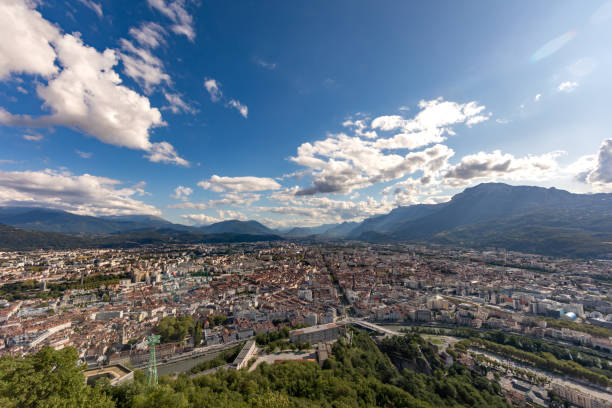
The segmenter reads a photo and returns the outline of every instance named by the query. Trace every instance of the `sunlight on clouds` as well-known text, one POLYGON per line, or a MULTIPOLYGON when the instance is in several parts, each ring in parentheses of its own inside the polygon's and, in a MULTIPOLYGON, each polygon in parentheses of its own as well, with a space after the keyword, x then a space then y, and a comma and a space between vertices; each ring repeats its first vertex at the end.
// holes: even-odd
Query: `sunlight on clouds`
MULTIPOLYGON (((151 106, 149 99, 122 85, 120 76, 113 70, 119 57, 116 51, 108 49, 101 53, 92 47, 86 45, 79 36, 68 34, 61 35, 58 29, 43 19, 30 3, 13 0, 1 5, 2 10, 14 20, 0 25, 0 46, 4 52, 0 55, 8 55, 11 63, 0 61, 0 75, 6 76, 10 73, 32 72, 46 77, 57 72, 49 79, 46 85, 40 84, 37 88, 37 94, 44 102, 44 107, 50 110, 52 114, 35 117, 28 115, 14 115, 0 107, 0 123, 11 126, 43 127, 60 126, 75 127, 105 143, 147 151, 150 161, 170 163, 186 166, 188 162, 177 155, 173 146, 166 142, 153 143, 149 140, 151 128, 166 126, 158 109, 151 106), (28 37, 16 41, 18 47, 7 47, 7 38, 22 38, 23 27, 36 34, 35 39, 28 37), (53 64, 56 58, 61 67, 61 71, 53 64), (31 59, 32 54, 39 55, 36 60, 31 59)), ((132 74, 143 81, 145 85, 169 80, 168 76, 150 67, 131 66, 132 74)), ((130 45, 128 49, 139 55, 140 60, 155 65, 158 60, 146 51, 136 49, 130 45)))

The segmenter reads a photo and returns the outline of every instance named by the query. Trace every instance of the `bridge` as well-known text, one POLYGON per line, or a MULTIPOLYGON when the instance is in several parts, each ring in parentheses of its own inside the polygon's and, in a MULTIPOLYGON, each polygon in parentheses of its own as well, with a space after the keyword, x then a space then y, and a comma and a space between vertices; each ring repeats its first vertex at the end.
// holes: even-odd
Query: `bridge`
POLYGON ((349 317, 347 318, 336 322, 336 324, 345 325, 353 325, 372 331, 391 336, 403 336, 405 333, 395 331, 378 325, 364 320, 349 317))

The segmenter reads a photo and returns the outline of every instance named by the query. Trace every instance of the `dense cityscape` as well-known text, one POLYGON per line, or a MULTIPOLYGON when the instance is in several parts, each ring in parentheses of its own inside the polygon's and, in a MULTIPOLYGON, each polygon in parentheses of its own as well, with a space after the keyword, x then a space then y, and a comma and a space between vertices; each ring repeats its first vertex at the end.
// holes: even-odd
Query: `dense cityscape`
MULTIPOLYGON (((589 261, 545 257, 501 250, 486 251, 412 245, 266 243, 141 247, 136 249, 29 251, 0 253, 2 308, 0 309, 0 354, 18 356, 35 353, 49 345, 56 349, 73 347, 78 350, 79 360, 95 371, 96 368, 120 365, 144 369, 149 361, 149 347, 145 339, 170 320, 189 316, 189 328, 182 332, 163 333, 162 344, 156 347, 160 366, 168 365, 168 374, 176 374, 172 363, 177 361, 188 361, 176 370, 191 371, 197 365, 198 356, 211 356, 250 340, 259 339, 259 353, 251 353, 248 358, 274 361, 282 358, 265 359, 294 343, 301 326, 323 331, 348 325, 375 330, 386 327, 390 331, 381 335, 397 334, 404 330, 422 331, 451 341, 450 344, 471 335, 462 329, 511 335, 568 348, 599 361, 595 366, 575 358, 582 369, 568 374, 563 368, 546 369, 495 349, 493 344, 475 344, 455 357, 472 367, 483 365, 482 356, 498 360, 503 385, 511 396, 543 405, 549 403, 548 390, 553 390, 580 406, 610 406, 610 374, 612 373, 612 279, 610 261, 589 261), (291 342, 263 346, 263 336, 289 329, 291 342), (500 369, 522 361, 525 370, 534 374, 520 379, 514 372, 500 369), (584 405, 576 403, 581 397, 590 401, 584 405)), ((283 359, 304 359, 305 350, 283 351, 283 359)), ((312 347, 321 342, 304 346, 311 354, 318 355, 312 347)))
POLYGON ((612 0, 499 1, 247 0, 0 0, 0 408, 612 408, 612 119, 609 96, 612 92, 612 0))

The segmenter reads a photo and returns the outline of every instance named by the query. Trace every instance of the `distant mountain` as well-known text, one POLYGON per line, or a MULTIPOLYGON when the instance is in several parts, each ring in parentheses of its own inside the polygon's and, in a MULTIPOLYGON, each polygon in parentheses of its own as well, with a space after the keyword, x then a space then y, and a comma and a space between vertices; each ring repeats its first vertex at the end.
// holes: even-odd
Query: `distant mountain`
POLYGON ((33 231, 25 230, 6 225, 0 224, 0 250, 7 250, 11 251, 16 250, 45 249, 62 249, 82 247, 88 247, 88 242, 85 238, 78 237, 50 232, 33 231))
POLYGON ((336 224, 327 229, 323 234, 326 238, 342 238, 347 236, 352 231, 360 224, 356 222, 345 222, 340 224, 336 224))
POLYGON ((174 224, 160 217, 151 215, 141 214, 137 214, 135 215, 107 216, 98 217, 100 218, 108 220, 126 223, 135 223, 152 226, 161 227, 175 226, 178 224, 174 224))
POLYGON ((176 225, 161 218, 148 215, 139 215, 104 217, 83 216, 60 210, 31 207, 0 207, 0 223, 29 230, 64 233, 69 234, 105 234, 157 227, 167 227, 176 225))
POLYGON ((357 226, 348 232, 348 237, 357 238, 364 232, 373 232, 382 233, 391 231, 400 223, 415 220, 432 214, 444 207, 447 203, 432 205, 423 204, 404 207, 400 207, 393 209, 390 213, 369 218, 365 220, 357 226))
POLYGON ((397 208, 388 214, 367 219, 349 233, 347 237, 373 241, 425 241, 477 247, 500 247, 528 252, 585 257, 600 256, 612 253, 612 194, 573 194, 563 190, 528 186, 512 186, 500 183, 484 183, 457 194, 448 202, 435 205, 422 205, 397 208))
POLYGON ((106 235, 78 236, 49 232, 26 230, 0 224, 0 250, 8 250, 59 249, 88 248, 118 248, 135 247, 145 245, 181 244, 247 242, 283 240, 280 236, 272 234, 251 234, 229 233, 210 234, 165 228, 142 230, 106 235))
POLYGON ((207 234, 223 234, 227 233, 238 234, 265 235, 275 235, 276 232, 256 221, 227 220, 228 221, 223 221, 199 228, 203 232, 207 234))
POLYGON ((288 237, 304 237, 323 234, 330 229, 335 227, 340 224, 324 224, 319 226, 307 227, 295 227, 284 233, 284 235, 288 237))
POLYGON ((310 227, 295 227, 284 233, 283 235, 289 238, 303 238, 317 236, 324 238, 344 238, 360 224, 356 222, 343 222, 345 223, 331 224, 326 224, 310 227))

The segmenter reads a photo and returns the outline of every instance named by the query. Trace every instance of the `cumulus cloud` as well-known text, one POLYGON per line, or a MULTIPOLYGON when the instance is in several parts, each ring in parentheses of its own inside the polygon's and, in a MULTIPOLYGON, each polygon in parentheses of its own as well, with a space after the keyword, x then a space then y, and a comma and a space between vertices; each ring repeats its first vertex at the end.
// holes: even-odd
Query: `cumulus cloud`
POLYGON ((151 48, 155 48, 165 43, 165 37, 167 33, 163 27, 156 23, 152 22, 143 23, 138 27, 134 27, 130 28, 129 33, 141 46, 151 48))
POLYGON ((171 29, 175 34, 184 35, 192 42, 195 38, 195 33, 192 16, 188 13, 185 7, 185 0, 172 0, 168 1, 164 0, 148 0, 149 6, 157 10, 170 19, 173 23, 171 29))
POLYGON ((296 196, 293 192, 286 190, 270 196, 272 200, 284 204, 280 206, 265 206, 255 207, 254 210, 260 213, 267 213, 281 216, 290 217, 290 221, 284 224, 299 225, 333 223, 338 223, 348 221, 360 221, 367 217, 379 214, 387 213, 395 206, 384 198, 378 201, 371 197, 365 199, 357 202, 352 201, 331 199, 327 197, 301 196, 296 196))
POLYGON ((130 41, 121 38, 121 47, 123 51, 120 56, 123 62, 125 74, 135 80, 148 94, 152 91, 154 87, 164 82, 168 85, 171 81, 170 77, 164 70, 163 63, 147 49, 135 47, 130 41))
MULTIPOLYGON (((0 107, 0 122, 5 125, 35 127, 60 126, 76 127, 106 143, 146 151, 149 159, 153 161, 187 165, 187 161, 179 157, 172 146, 166 142, 152 143, 149 139, 150 130, 165 124, 158 109, 151 106, 147 98, 122 85, 120 77, 113 69, 119 60, 116 51, 108 49, 101 53, 83 43, 79 36, 68 34, 60 35, 59 30, 45 21, 30 3, 12 1, 1 4, 17 20, 10 24, 0 24, 1 38, 19 38, 23 35, 23 27, 32 27, 38 40, 32 50, 26 47, 10 52, 23 54, 21 59, 16 55, 8 55, 21 63, 0 64, 8 70, 18 72, 29 71, 22 58, 29 62, 28 55, 39 51, 45 53, 40 41, 46 41, 48 47, 55 55, 51 57, 51 64, 56 56, 62 68, 56 75, 51 76, 47 84, 38 84, 37 93, 51 114, 35 117, 28 115, 13 115, 0 107)), ((51 70, 43 65, 35 74, 48 75, 58 72, 57 67, 51 70)))
POLYGON ((198 186, 204 189, 216 192, 224 192, 228 191, 235 192, 259 191, 276 190, 281 187, 276 181, 270 178, 254 177, 249 176, 243 177, 221 177, 217 175, 213 175, 209 179, 198 182, 198 186))
POLYGON ((205 88, 209 94, 212 102, 217 102, 221 99, 223 95, 221 89, 220 90, 220 85, 215 79, 211 78, 205 78, 204 84, 205 88))
POLYGON ((596 158, 595 166, 589 173, 586 179, 586 181, 592 184, 612 184, 612 138, 603 141, 596 158))
POLYGON ((420 111, 412 118, 405 118, 399 115, 380 116, 372 120, 369 127, 364 119, 355 120, 347 119, 342 126, 354 129, 356 133, 355 138, 344 134, 329 134, 327 139, 310 143, 305 143, 298 147, 297 155, 289 159, 309 169, 313 180, 311 185, 297 190, 296 195, 310 195, 322 193, 346 193, 380 182, 390 181, 420 171, 426 176, 431 177, 441 171, 447 164, 448 159, 454 155, 454 151, 441 143, 446 140, 446 134, 455 134, 450 126, 462 123, 469 126, 488 120, 489 116, 483 114, 485 107, 473 102, 464 103, 448 102, 440 98, 430 101, 419 102, 420 111), (381 132, 400 131, 389 137, 384 135, 368 134, 369 129, 376 129, 381 132), (434 144, 423 150, 400 154, 401 150, 415 150, 434 144))
POLYGON ((234 108, 239 111, 240 114, 245 118, 247 118, 248 114, 248 107, 242 104, 237 100, 231 99, 228 103, 229 106, 234 108))
POLYGON ((577 82, 567 81, 566 81, 559 84, 558 89, 559 92, 564 92, 569 93, 574 91, 579 85, 577 82))
POLYGON ((175 93, 171 93, 164 90, 164 96, 168 102, 170 104, 162 109, 168 109, 174 113, 177 114, 182 112, 185 113, 193 114, 197 113, 197 110, 182 99, 182 95, 175 93))
POLYGON ((58 72, 58 68, 55 64, 56 54, 50 42, 60 37, 60 33, 58 28, 43 18, 39 12, 34 9, 35 3, 31 1, 19 0, 5 0, 0 3, 0 79, 7 79, 11 73, 25 73, 48 77, 58 72))
POLYGON ((475 154, 464 156, 459 163, 452 167, 445 173, 444 178, 446 182, 453 186, 459 186, 464 185, 475 179, 489 178, 523 180, 539 180, 548 177, 559 169, 559 165, 557 161, 558 157, 564 154, 564 152, 558 151, 548 153, 541 155, 530 155, 520 158, 518 158, 508 153, 504 154, 498 149, 490 153, 480 152, 475 154))
POLYGON ((79 175, 47 169, 42 171, 16 171, 12 172, 0 170, 0 205, 15 206, 40 206, 64 210, 84 215, 109 215, 146 214, 161 215, 160 210, 132 197, 144 194, 141 184, 131 187, 120 187, 123 183, 117 180, 85 174, 79 175))
POLYGON ((188 223, 192 225, 208 225, 222 221, 221 219, 211 216, 203 214, 185 214, 180 216, 188 223))
POLYGON ((187 200, 189 196, 194 192, 191 188, 178 185, 175 189, 174 192, 175 193, 170 195, 170 197, 176 199, 187 200))
POLYGON ((189 166, 189 162, 179 156, 172 145, 166 142, 160 142, 156 143, 151 143, 148 148, 148 154, 144 155, 152 162, 170 163, 182 166, 189 166))
MULTIPOLYGON (((166 142, 154 143, 149 140, 151 129, 165 125, 159 110, 151 106, 147 98, 121 84, 121 77, 112 69, 118 62, 118 52, 108 49, 101 53, 85 44, 77 35, 61 34, 57 28, 46 22, 30 3, 25 3, 15 0, 0 4, 15 21, 0 25, 0 45, 8 38, 18 39, 24 36, 24 27, 32 30, 37 41, 21 43, 21 48, 11 48, 7 56, 14 62, 6 63, 0 62, 0 74, 5 74, 1 69, 10 72, 30 72, 50 77, 47 83, 37 85, 37 94, 44 102, 44 106, 52 114, 35 117, 28 115, 13 115, 0 107, 0 123, 11 126, 43 127, 54 126, 75 127, 105 143, 147 151, 149 160, 187 166, 187 161, 179 157, 172 146, 166 142), (28 68, 31 54, 45 54, 48 49, 54 54, 40 62, 41 66, 35 70, 28 68), (50 68, 56 57, 62 70, 54 66, 50 68)), ((5 14, 0 12, 0 19, 5 14)), ((18 43, 22 40, 12 40, 18 43)))
POLYGON ((372 130, 365 130, 368 129, 367 119, 359 119, 355 120, 347 119, 341 124, 345 127, 352 128, 356 135, 364 137, 370 139, 376 138, 378 135, 376 131, 372 130))
POLYGON ((250 218, 241 212, 233 210, 217 210, 217 212, 220 218, 226 220, 235 220, 246 221, 250 218))
POLYGON ((228 192, 223 194, 220 199, 213 199, 203 202, 184 202, 168 206, 168 208, 187 209, 194 209, 201 210, 218 207, 241 207, 245 208, 250 206, 255 202, 260 200, 261 194, 228 192))

